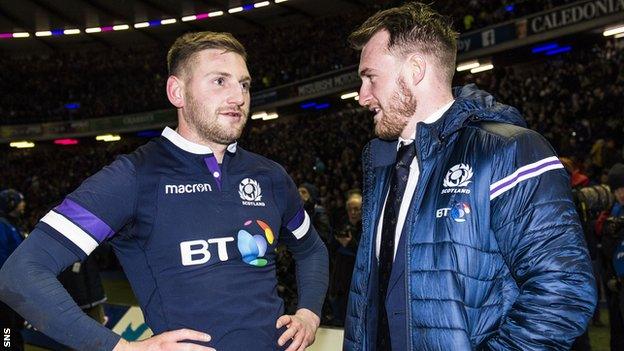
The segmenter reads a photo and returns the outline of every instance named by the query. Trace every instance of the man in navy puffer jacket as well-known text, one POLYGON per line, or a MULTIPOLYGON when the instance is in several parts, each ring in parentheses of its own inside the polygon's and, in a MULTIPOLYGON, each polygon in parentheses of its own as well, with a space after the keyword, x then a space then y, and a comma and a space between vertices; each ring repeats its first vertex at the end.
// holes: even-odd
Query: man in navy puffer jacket
POLYGON ((356 49, 362 49, 359 71, 362 81, 358 102, 375 112, 375 132, 380 138, 370 142, 363 152, 364 178, 363 230, 350 291, 343 349, 350 351, 465 350, 565 350, 585 329, 596 305, 596 291, 590 260, 570 192, 568 176, 551 147, 541 135, 527 129, 517 109, 494 101, 493 97, 472 85, 451 89, 455 67, 457 35, 444 18, 423 4, 411 3, 377 13, 366 21, 349 39, 356 49))

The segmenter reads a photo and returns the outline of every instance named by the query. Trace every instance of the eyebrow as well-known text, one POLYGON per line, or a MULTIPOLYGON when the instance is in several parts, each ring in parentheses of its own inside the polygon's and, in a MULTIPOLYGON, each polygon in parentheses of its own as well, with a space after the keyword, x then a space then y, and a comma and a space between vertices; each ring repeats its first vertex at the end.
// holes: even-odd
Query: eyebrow
MULTIPOLYGON (((206 76, 213 75, 221 76, 229 78, 233 75, 227 72, 217 71, 211 71, 206 74, 206 76)), ((239 80, 239 82, 244 82, 251 81, 251 77, 246 75, 247 76, 243 76, 242 79, 239 80)))

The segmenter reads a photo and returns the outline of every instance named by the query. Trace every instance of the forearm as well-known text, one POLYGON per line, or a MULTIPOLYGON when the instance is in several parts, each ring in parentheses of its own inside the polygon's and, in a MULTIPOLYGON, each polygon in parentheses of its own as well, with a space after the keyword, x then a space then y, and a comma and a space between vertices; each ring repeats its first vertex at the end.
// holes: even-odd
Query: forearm
POLYGON ((76 304, 57 279, 57 275, 66 267, 79 259, 76 255, 41 230, 36 229, 31 235, 14 253, 6 262, 0 271, 0 299, 9 305, 40 331, 61 343, 79 350, 112 350, 119 341, 120 337, 85 314, 76 304))
POLYGON ((307 309, 320 316, 324 300, 328 285, 328 254, 325 246, 318 236, 315 236, 309 244, 303 247, 291 249, 293 253, 296 263, 296 270, 298 290, 298 309, 307 309))

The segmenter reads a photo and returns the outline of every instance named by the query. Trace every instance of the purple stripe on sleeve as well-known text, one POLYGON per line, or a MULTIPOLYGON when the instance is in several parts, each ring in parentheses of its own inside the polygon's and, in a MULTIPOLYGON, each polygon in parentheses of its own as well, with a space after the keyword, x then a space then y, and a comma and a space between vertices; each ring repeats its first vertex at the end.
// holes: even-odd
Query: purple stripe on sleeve
POLYGON ((209 170, 213 176, 214 179, 219 190, 221 190, 221 184, 222 176, 221 172, 220 167, 214 155, 210 155, 209 157, 204 158, 204 161, 209 170))
POLYGON ((560 164, 560 160, 554 160, 537 166, 530 169, 525 170, 519 173, 511 179, 504 183, 500 184, 495 188, 490 191, 490 195, 494 194, 494 193, 502 188, 507 186, 511 184, 521 177, 528 174, 537 172, 546 167, 554 165, 560 164))
POLYGON ((93 237, 96 241, 101 242, 114 234, 114 231, 104 222, 96 216, 72 200, 66 198, 63 202, 54 209, 54 211, 64 216, 93 237))
POLYGON ((304 221, 305 217, 304 207, 301 207, 297 213, 295 215, 288 223, 286 227, 291 231, 292 231, 300 227, 304 221))

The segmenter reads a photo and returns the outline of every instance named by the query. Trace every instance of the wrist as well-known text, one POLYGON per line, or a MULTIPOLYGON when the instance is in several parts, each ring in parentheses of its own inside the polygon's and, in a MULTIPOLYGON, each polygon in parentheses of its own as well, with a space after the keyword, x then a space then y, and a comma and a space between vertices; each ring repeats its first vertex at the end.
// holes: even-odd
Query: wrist
POLYGON ((125 339, 121 338, 114 348, 113 351, 130 351, 131 349, 130 342, 126 341, 125 339))
POLYGON ((295 314, 301 317, 306 319, 305 320, 310 322, 317 329, 320 325, 320 317, 310 310, 305 308, 299 308, 295 314))

